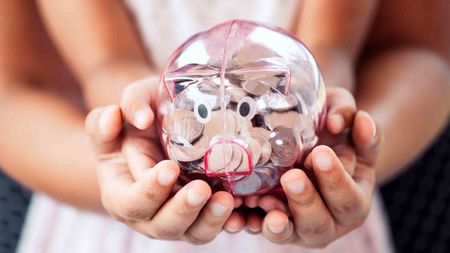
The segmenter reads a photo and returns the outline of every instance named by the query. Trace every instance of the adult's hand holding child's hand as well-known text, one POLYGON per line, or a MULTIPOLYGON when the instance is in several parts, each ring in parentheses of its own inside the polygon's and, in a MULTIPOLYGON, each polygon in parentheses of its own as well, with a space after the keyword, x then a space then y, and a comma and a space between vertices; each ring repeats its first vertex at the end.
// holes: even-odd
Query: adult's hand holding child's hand
POLYGON ((94 146, 98 161, 97 166, 99 184, 101 191, 102 204, 108 213, 114 218, 125 223, 134 229, 152 238, 165 239, 181 239, 196 243, 205 243, 211 241, 220 231, 232 212, 234 204, 233 197, 228 193, 223 191, 212 194, 210 188, 206 182, 199 180, 193 181, 175 192, 174 188, 180 171, 178 166, 175 162, 164 159, 157 134, 153 125, 154 116, 151 103, 157 91, 158 79, 154 77, 131 84, 124 91, 120 107, 114 105, 95 109, 87 116, 86 127, 94 146))

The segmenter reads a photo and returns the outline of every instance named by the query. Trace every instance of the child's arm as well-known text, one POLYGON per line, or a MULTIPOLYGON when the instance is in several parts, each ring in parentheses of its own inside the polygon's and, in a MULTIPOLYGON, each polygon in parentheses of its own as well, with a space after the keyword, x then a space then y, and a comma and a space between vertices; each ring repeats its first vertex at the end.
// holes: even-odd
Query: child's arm
POLYGON ((152 74, 151 67, 146 57, 135 28, 122 2, 118 0, 102 0, 98 1, 84 0, 53 1, 48 0, 38 0, 39 5, 43 18, 52 38, 81 83, 83 88, 85 97, 89 108, 104 105, 119 103, 122 89, 131 82, 152 74))
POLYGON ((364 42, 369 27, 376 11, 378 0, 344 0, 340 1, 328 0, 305 0, 301 7, 295 33, 306 45, 310 49, 317 60, 327 86, 336 86, 343 87, 351 91, 355 89, 355 76, 354 72, 358 54, 364 42))
POLYGON ((100 210, 101 206, 95 171, 95 160, 90 147, 88 137, 85 133, 83 123, 85 116, 83 112, 67 99, 45 87, 51 83, 63 90, 71 85, 65 82, 68 78, 59 78, 64 69, 60 66, 46 40, 36 12, 31 1, 1 1, 0 7, 0 168, 20 182, 34 190, 44 192, 66 202, 86 208, 100 210))

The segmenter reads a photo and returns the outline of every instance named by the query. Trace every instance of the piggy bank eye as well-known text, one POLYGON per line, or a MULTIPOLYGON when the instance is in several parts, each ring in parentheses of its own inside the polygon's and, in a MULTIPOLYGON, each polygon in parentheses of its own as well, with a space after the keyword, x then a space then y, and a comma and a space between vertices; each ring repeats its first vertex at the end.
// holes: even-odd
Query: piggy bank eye
POLYGON ((247 119, 252 119, 256 113, 256 103, 251 97, 245 96, 247 97, 243 97, 239 102, 237 106, 237 113, 238 113, 240 117, 247 119))
POLYGON ((212 114, 211 108, 209 104, 207 102, 203 101, 199 101, 195 103, 194 108, 194 113, 197 120, 201 123, 205 124, 209 122, 211 118, 212 114))

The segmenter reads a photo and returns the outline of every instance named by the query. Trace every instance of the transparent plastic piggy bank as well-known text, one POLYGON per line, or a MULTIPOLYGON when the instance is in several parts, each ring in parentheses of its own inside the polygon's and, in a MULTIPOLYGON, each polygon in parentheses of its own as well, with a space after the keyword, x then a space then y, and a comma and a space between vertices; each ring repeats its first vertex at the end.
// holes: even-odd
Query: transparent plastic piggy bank
POLYGON ((208 182, 214 190, 226 190, 237 196, 260 194, 270 191, 280 190, 279 181, 281 175, 296 164, 301 163, 304 157, 317 143, 325 108, 325 90, 317 64, 310 53, 301 42, 282 29, 242 20, 235 20, 214 27, 191 37, 174 52, 162 73, 158 117, 161 129, 161 139, 167 155, 179 164, 182 171, 180 179, 185 183, 194 179, 202 179, 208 182))

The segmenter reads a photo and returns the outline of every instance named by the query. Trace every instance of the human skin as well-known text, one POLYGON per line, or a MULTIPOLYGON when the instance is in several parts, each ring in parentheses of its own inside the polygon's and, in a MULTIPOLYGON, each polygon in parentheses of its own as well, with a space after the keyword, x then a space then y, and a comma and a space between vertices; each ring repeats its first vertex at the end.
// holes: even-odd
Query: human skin
MULTIPOLYGON (((84 207, 100 209, 99 193, 95 177, 93 156, 88 147, 88 140, 83 131, 84 110, 53 92, 63 85, 70 87, 66 78, 56 78, 54 74, 63 65, 61 60, 43 64, 41 59, 55 59, 54 49, 31 32, 35 22, 23 17, 28 13, 16 11, 21 8, 34 13, 33 6, 26 6, 22 3, 2 3, 4 26, 8 28, 8 22, 23 24, 22 28, 13 31, 22 37, 2 36, 1 77, 1 121, 6 123, 1 125, 0 159, 7 172, 34 189, 44 191, 65 201, 84 207), (34 41, 45 50, 38 50, 20 41, 34 41), (46 87, 51 83, 57 83, 59 87, 46 87), (35 132, 40 132, 40 138, 36 138, 35 132), (66 140, 62 149, 60 140, 66 140), (41 122, 30 126, 29 122, 41 122), (50 147, 43 151, 42 146, 50 147), (33 169, 39 164, 39 170, 33 169)), ((403 50, 390 50, 376 57, 366 57, 360 68, 356 90, 356 99, 358 104, 372 114, 387 138, 381 148, 381 160, 377 168, 377 177, 382 178, 393 173, 408 162, 430 142, 445 122, 448 112, 448 66, 446 60, 434 52, 430 52, 431 45, 425 44, 426 49, 399 47, 403 50), (433 77, 426 83, 409 73, 418 74, 417 69, 433 77), (404 131, 404 122, 415 125, 415 130, 404 131), (390 63, 390 75, 386 76, 386 63, 390 63), (421 112, 422 120, 417 120, 416 111, 421 112), (425 103, 404 103, 413 100, 425 103), (411 89, 411 83, 417 83, 416 88, 411 89), (395 99, 401 93, 403 100, 395 99), (414 138, 420 133, 420 138, 414 138), (402 61, 398 60, 400 54, 402 61)), ((110 28, 123 28, 125 33, 135 30, 126 17, 120 4, 103 1, 95 1, 96 7, 89 6, 93 1, 64 1, 65 5, 76 4, 80 6, 49 5, 41 1, 41 8, 53 38, 78 79, 89 108, 118 102, 125 85, 153 73, 151 65, 139 46, 139 39, 117 40, 116 34, 123 34, 110 28), (86 16, 70 18, 65 11, 55 11, 50 8, 81 9, 86 16), (86 36, 87 27, 102 27, 102 33, 86 36), (79 42, 76 38, 91 38, 94 40, 79 42), (65 15, 64 23, 58 16, 59 12, 65 15), (110 92, 105 97, 105 86, 110 92), (119 23, 111 25, 113 21, 119 23)), ((339 39, 333 39, 328 44, 304 41, 315 52, 331 52, 317 58, 321 67, 328 65, 334 67, 322 68, 326 82, 336 86, 349 85, 351 78, 338 76, 329 72, 354 73, 359 53, 351 54, 331 46, 339 44, 339 39)), ((286 240, 286 234, 271 234, 265 225, 263 233, 273 241, 286 240)), ((266 220, 287 221, 280 215, 270 214, 266 220)), ((317 245, 323 245, 335 238, 327 238, 320 240, 320 235, 317 245)), ((230 230, 237 231, 243 225, 237 221, 230 230)), ((148 126, 150 119, 145 117, 142 126, 148 126)), ((316 30, 334 31, 320 26, 316 30)), ((133 121, 133 114, 129 113, 129 120, 133 121)), ((334 21, 333 25, 346 25, 334 21)), ((122 37, 133 38, 132 34, 122 37)), ((36 13, 30 16, 38 19, 36 13)))

